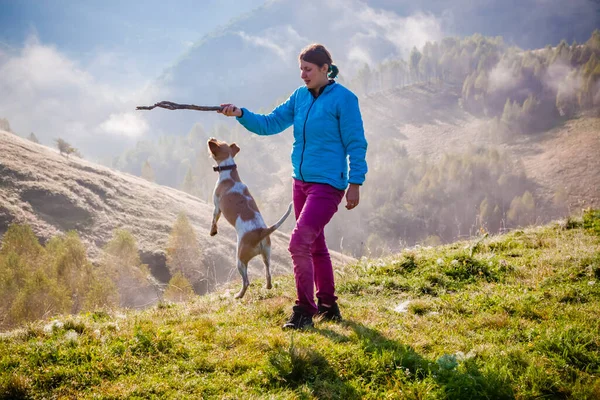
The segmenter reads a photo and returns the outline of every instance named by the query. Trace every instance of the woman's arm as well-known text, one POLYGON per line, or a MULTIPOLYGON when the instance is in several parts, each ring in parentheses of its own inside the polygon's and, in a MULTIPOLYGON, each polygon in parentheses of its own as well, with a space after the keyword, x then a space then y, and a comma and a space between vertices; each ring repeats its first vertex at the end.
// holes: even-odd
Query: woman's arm
POLYGON ((291 126, 294 119, 294 108, 295 92, 288 100, 277 107, 269 115, 256 114, 244 108, 239 108, 232 104, 223 104, 224 109, 219 112, 227 116, 235 116, 242 125, 250 131, 260 135, 271 135, 279 133, 291 126))
POLYGON ((340 129, 342 142, 349 157, 349 184, 361 185, 364 181, 368 169, 366 161, 366 153, 368 144, 365 137, 362 119, 360 111, 357 97, 351 94, 340 109, 340 129))

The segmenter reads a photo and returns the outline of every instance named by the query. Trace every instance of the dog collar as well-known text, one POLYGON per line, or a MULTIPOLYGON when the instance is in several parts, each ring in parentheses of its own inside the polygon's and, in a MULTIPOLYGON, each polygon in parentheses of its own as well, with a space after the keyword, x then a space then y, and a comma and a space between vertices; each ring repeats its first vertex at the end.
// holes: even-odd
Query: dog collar
POLYGON ((217 166, 213 167, 213 169, 216 173, 217 172, 228 170, 232 170, 236 168, 238 166, 235 164, 231 164, 233 165, 221 166, 217 166))

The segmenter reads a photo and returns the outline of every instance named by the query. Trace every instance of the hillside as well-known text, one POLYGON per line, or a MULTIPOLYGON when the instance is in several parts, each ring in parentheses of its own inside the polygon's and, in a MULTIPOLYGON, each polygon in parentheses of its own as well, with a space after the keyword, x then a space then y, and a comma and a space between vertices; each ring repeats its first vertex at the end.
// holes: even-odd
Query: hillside
MULTIPOLYGON (((594 17, 599 11, 592 1, 580 0, 567 9, 548 4, 540 10, 535 1, 478 3, 462 1, 460 5, 449 8, 447 3, 436 1, 367 1, 347 0, 343 4, 308 1, 302 4, 290 0, 266 1, 266 3, 197 41, 154 81, 155 88, 149 91, 149 103, 169 98, 173 101, 192 104, 229 102, 253 109, 269 106, 276 98, 289 95, 302 82, 298 79, 296 57, 303 47, 313 42, 323 42, 332 53, 334 60, 341 68, 341 79, 347 82, 353 79, 361 68, 368 64, 374 71, 377 64, 390 59, 407 58, 414 45, 420 48, 428 42, 440 41, 444 36, 469 36, 476 32, 492 37, 503 36, 508 43, 525 48, 540 48, 550 43, 557 44, 562 38, 585 37, 598 26, 594 17), (520 25, 515 20, 514 15, 520 15, 528 23, 520 25), (547 24, 548 18, 559 19, 560 23, 547 24), (156 89, 163 98, 156 98, 156 89)), ((162 113, 160 117, 148 116, 155 132, 185 131, 195 122, 192 116, 162 113)), ((204 120, 214 122, 214 116, 206 116, 204 120)))
MULTIPOLYGON (((212 205, 178 190, 152 183, 138 177, 116 171, 72 156, 68 159, 52 149, 34 143, 7 132, 0 132, 0 238, 11 223, 29 224, 38 238, 44 243, 54 236, 70 230, 76 230, 87 247, 89 257, 95 260, 99 258, 102 248, 111 238, 115 229, 124 229, 132 233, 138 245, 142 262, 148 264, 155 277, 162 282, 167 282, 169 278, 164 251, 172 228, 179 213, 186 214, 197 235, 202 256, 200 262, 214 272, 218 281, 238 278, 234 259, 236 242, 235 231, 222 220, 218 236, 210 237, 209 232, 212 215, 212 205)), ((290 271, 290 262, 287 250, 288 235, 276 231, 272 236, 273 244, 272 271, 276 274, 290 271)), ((251 273, 261 275, 263 270, 262 262, 257 259, 251 262, 251 273)), ((334 253, 336 263, 350 260, 334 253)))
POLYGON ((571 212, 584 207, 600 207, 600 157, 600 118, 585 114, 550 130, 529 135, 518 135, 508 138, 496 136, 490 127, 490 119, 474 116, 459 106, 460 92, 452 85, 420 84, 375 93, 365 97, 361 101, 366 131, 373 143, 392 140, 404 146, 410 156, 436 160, 446 153, 463 153, 469 149, 479 147, 496 148, 506 153, 516 162, 522 163, 523 171, 535 184, 535 197, 540 200, 542 224, 558 216, 552 203, 555 193, 564 191, 566 207, 571 212))
POLYGON ((291 276, 281 277, 272 291, 253 290, 240 302, 235 301, 223 290, 184 304, 158 306, 144 311, 118 312, 105 311, 38 322, 0 336, 0 398, 172 398, 369 399, 392 398, 450 399, 508 399, 561 398, 594 399, 600 398, 600 323, 595 316, 600 308, 600 212, 590 210, 580 219, 571 219, 545 226, 438 247, 415 247, 384 259, 364 259, 354 264, 337 267, 338 291, 344 322, 317 322, 314 329, 303 332, 286 332, 280 328, 293 301, 294 284, 291 276))

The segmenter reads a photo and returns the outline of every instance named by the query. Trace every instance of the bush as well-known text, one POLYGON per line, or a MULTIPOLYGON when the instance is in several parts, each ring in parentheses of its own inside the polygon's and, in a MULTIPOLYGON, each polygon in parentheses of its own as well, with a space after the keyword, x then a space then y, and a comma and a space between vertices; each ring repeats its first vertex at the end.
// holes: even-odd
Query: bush
POLYGON ((146 265, 142 264, 139 256, 137 244, 133 236, 127 230, 116 229, 110 242, 106 244, 102 265, 107 272, 109 276, 116 285, 120 298, 120 305, 124 307, 140 307, 157 300, 156 290, 150 281, 150 274, 146 265))
POLYGON ((188 280, 184 277, 182 273, 178 271, 171 279, 164 293, 163 298, 164 300, 174 302, 182 302, 190 300, 194 295, 194 291, 192 286, 188 280))
POLYGON ((11 327, 30 321, 65 313, 75 313, 114 305, 118 297, 114 286, 108 278, 92 266, 87 257, 85 248, 76 232, 70 232, 65 235, 52 238, 45 247, 41 246, 30 227, 25 225, 11 225, 5 234, 0 254, 0 328, 11 327))
POLYGON ((195 287, 201 287, 202 282, 206 279, 207 275, 205 266, 200 265, 200 250, 195 232, 186 215, 182 213, 178 217, 173 227, 168 240, 167 255, 167 266, 173 276, 179 272, 195 287))
POLYGON ((600 210, 587 209, 589 210, 584 211, 583 218, 583 224, 584 228, 589 230, 600 237, 600 210))

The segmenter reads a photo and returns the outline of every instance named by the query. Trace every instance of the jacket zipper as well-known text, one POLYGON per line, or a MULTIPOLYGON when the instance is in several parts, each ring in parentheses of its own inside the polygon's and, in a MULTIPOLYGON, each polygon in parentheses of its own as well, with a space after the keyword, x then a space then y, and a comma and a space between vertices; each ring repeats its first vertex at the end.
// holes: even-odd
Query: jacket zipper
POLYGON ((299 168, 300 176, 302 181, 304 181, 304 178, 302 172, 303 159, 306 145, 306 125, 310 111, 311 110, 313 105, 317 99, 318 97, 317 98, 313 98, 312 102, 307 112, 303 128, 303 149, 301 155, 301 160, 299 168))

